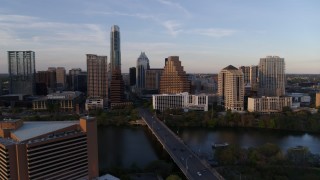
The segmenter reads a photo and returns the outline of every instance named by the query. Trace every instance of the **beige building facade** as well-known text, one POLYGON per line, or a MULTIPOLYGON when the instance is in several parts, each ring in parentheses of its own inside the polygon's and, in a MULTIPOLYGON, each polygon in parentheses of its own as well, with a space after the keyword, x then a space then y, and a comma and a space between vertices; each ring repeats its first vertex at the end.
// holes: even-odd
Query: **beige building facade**
POLYGON ((224 106, 226 110, 239 111, 243 111, 244 109, 244 80, 242 71, 238 69, 231 65, 230 65, 223 69, 222 69, 218 75, 218 92, 220 105, 224 106))
POLYGON ((316 107, 320 107, 320 92, 319 92, 317 93, 316 94, 316 107))
POLYGON ((57 67, 56 70, 56 79, 57 87, 63 89, 66 87, 66 71, 64 67, 57 67))
POLYGON ((108 96, 108 85, 107 64, 107 56, 100 56, 92 54, 87 54, 87 91, 88 97, 98 97, 107 98, 108 96))
POLYGON ((19 180, 40 179, 54 180, 59 179, 93 179, 99 176, 97 140, 97 128, 96 119, 91 117, 82 117, 79 121, 47 122, 23 122, 20 120, 10 120, 0 122, 0 179, 15 179, 19 180))
POLYGON ((265 96, 258 98, 252 98, 254 97, 248 98, 248 111, 251 112, 258 112, 264 114, 280 113, 283 109, 283 107, 290 107, 291 109, 292 103, 292 97, 263 97, 265 96))

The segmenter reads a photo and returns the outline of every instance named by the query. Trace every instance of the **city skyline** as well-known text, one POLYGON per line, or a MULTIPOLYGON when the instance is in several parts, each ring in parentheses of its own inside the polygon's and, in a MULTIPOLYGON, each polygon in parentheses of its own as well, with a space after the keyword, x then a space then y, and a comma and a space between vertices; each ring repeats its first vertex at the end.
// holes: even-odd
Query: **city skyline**
POLYGON ((36 53, 36 71, 45 70, 49 67, 58 67, 63 66, 68 70, 72 68, 86 69, 86 54, 90 53, 110 56, 109 30, 112 25, 117 24, 121 29, 122 72, 127 73, 130 67, 135 67, 136 57, 142 52, 147 52, 151 68, 163 68, 165 56, 179 56, 183 61, 186 73, 217 73, 230 63, 237 67, 244 65, 257 65, 260 58, 268 56, 279 56, 286 59, 286 73, 319 73, 320 57, 320 38, 319 34, 320 24, 317 18, 320 14, 317 8, 320 4, 318 1, 290 1, 286 0, 262 2, 250 1, 243 2, 229 1, 203 1, 199 3, 190 1, 170 0, 134 1, 125 0, 117 1, 97 1, 93 2, 79 1, 40 1, 36 0, 26 3, 19 1, 4 1, 0 9, 0 73, 7 73, 8 62, 7 51, 25 51, 30 50, 36 53))

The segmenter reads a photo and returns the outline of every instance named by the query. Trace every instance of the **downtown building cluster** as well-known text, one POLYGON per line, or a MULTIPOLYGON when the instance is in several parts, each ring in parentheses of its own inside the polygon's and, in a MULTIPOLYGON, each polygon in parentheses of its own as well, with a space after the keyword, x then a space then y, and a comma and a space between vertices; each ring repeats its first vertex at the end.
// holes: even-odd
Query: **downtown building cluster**
POLYGON ((268 113, 266 114, 281 112, 284 107, 292 107, 292 97, 286 96, 285 89, 286 82, 285 71, 285 64, 284 59, 277 56, 268 56, 265 58, 261 58, 258 66, 242 66, 238 69, 231 65, 225 68, 219 73, 218 78, 219 79, 218 90, 219 101, 220 105, 224 106, 226 110, 237 111, 242 111, 247 110, 251 112, 268 113))

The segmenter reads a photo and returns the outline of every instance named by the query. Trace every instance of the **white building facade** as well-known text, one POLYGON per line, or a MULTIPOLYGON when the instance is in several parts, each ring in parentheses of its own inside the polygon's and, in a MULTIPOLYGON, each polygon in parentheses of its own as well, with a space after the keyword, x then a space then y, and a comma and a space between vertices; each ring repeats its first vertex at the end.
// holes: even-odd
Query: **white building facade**
POLYGON ((248 98, 248 111, 251 112, 258 112, 262 114, 267 114, 278 113, 282 111, 283 109, 283 107, 292 107, 292 97, 266 97, 265 96, 258 98, 254 98, 252 97, 248 98))
POLYGON ((294 108, 305 107, 309 107, 311 102, 311 98, 308 94, 302 93, 288 93, 287 96, 292 97, 292 107, 294 108))
POLYGON ((99 109, 103 109, 104 107, 104 99, 99 97, 89 97, 91 98, 87 98, 85 104, 85 109, 86 111, 99 109))
POLYGON ((153 95, 153 109, 163 111, 167 109, 184 109, 193 110, 208 111, 208 96, 204 94, 194 95, 190 95, 189 93, 185 92, 184 93, 174 94, 165 94, 153 95))

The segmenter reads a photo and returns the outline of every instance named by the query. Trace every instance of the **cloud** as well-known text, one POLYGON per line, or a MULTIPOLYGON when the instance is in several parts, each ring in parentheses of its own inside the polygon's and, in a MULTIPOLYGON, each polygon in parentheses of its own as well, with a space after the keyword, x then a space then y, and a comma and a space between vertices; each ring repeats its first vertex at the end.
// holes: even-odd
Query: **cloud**
POLYGON ((19 22, 32 21, 38 19, 38 18, 30 16, 16 15, 0 15, 0 22, 19 22))
MULTIPOLYGON (((0 59, 7 59, 6 51, 13 50, 32 50, 36 52, 37 70, 46 69, 49 65, 54 66, 59 64, 70 65, 68 68, 73 64, 79 66, 79 61, 83 68, 84 67, 85 61, 85 53, 93 53, 105 55, 108 53, 109 42, 104 28, 99 25, 95 24, 72 23, 54 22, 41 18, 28 16, 12 15, 0 15, 0 59)), ((7 68, 6 61, 0 60, 0 72, 6 72, 7 68)))
POLYGON ((153 21, 157 24, 159 24, 165 28, 170 35, 175 37, 176 36, 183 31, 180 29, 181 25, 181 24, 176 21, 172 20, 163 20, 165 21, 160 20, 160 18, 154 15, 145 14, 137 13, 126 13, 115 11, 111 11, 113 12, 86 12, 86 14, 95 14, 106 15, 117 16, 121 16, 132 17, 142 19, 149 19, 153 21))
MULTIPOLYGON (((17 40, 21 40, 30 43, 28 44, 37 43, 47 43, 53 42, 57 43, 59 41, 71 44, 75 42, 80 42, 94 44, 104 44, 103 38, 107 39, 106 38, 106 34, 102 28, 98 25, 94 24, 81 24, 71 23, 51 22, 44 19, 29 16, 11 15, 0 15, 0 40, 5 38, 9 41, 5 44, 11 43, 13 45, 21 45, 22 42, 18 42, 17 40)), ((0 42, 0 45, 6 45, 2 42, 0 42)))
POLYGON ((156 0, 159 2, 163 4, 177 9, 182 11, 183 13, 189 17, 191 16, 191 13, 186 9, 178 3, 173 2, 169 0, 156 0))
POLYGON ((148 14, 138 13, 125 13, 117 11, 89 11, 85 12, 85 14, 90 15, 94 14, 95 15, 107 15, 120 16, 133 17, 141 19, 148 19, 157 20, 158 18, 156 16, 148 14))
POLYGON ((212 37, 217 38, 229 36, 230 36, 237 32, 236 31, 231 29, 227 29, 213 28, 210 28, 206 29, 194 29, 187 31, 187 33, 196 34, 212 37))
POLYGON ((172 20, 169 20, 162 23, 162 25, 166 28, 170 35, 174 36, 174 37, 178 35, 180 33, 184 31, 181 28, 181 24, 177 22, 172 20))

